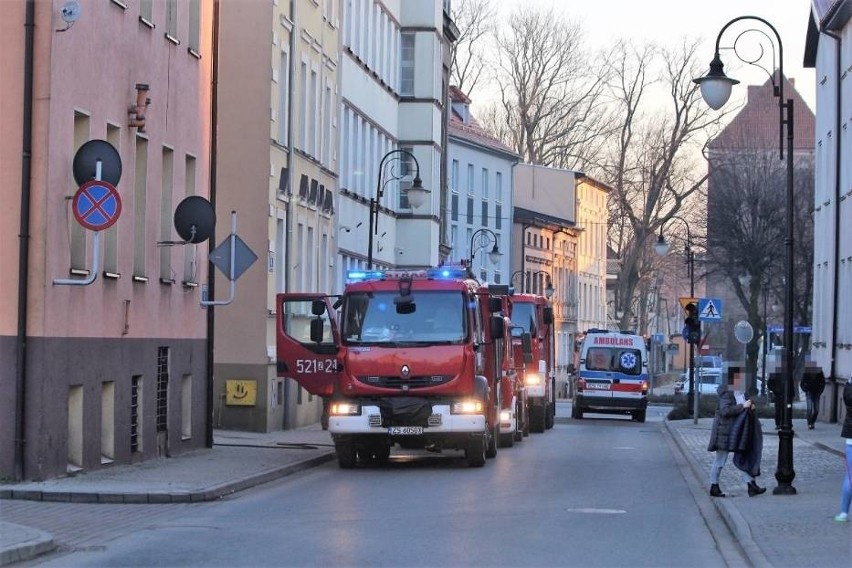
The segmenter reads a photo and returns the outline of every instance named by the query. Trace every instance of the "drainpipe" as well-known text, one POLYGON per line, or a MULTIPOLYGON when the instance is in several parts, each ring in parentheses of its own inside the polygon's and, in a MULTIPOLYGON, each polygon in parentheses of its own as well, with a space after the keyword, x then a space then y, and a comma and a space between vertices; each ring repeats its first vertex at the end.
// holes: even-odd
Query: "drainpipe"
MULTIPOLYGON (((211 73, 211 119, 210 160, 209 199, 214 211, 216 210, 217 167, 218 133, 218 79, 220 8, 220 0, 215 0, 213 8, 213 15, 211 73)), ((214 408, 214 350, 215 328, 215 309, 212 305, 207 308, 207 383, 206 402, 207 406, 206 419, 206 447, 212 448, 214 444, 212 412, 214 408)), ((208 241, 208 298, 215 298, 215 273, 214 266, 210 259, 210 255, 216 246, 216 239, 212 236, 208 241)))
POLYGON ((23 97, 22 143, 21 192, 19 246, 18 290, 16 356, 15 433, 15 463, 14 478, 19 481, 24 479, 26 408, 25 402, 27 377, 26 368, 27 311, 28 301, 28 264, 30 221, 31 175, 33 116, 34 34, 35 21, 34 6, 35 0, 27 0, 25 12, 25 47, 23 97))
POLYGON ((842 126, 841 112, 842 108, 842 88, 841 79, 842 41, 841 37, 826 30, 821 30, 824 34, 835 40, 836 50, 836 68, 835 72, 836 82, 835 137, 835 184, 834 199, 835 207, 834 242, 833 299, 830 370, 829 376, 831 380, 832 393, 829 419, 829 423, 837 423, 839 411, 839 392, 836 374, 837 344, 837 338, 839 323, 838 309, 839 303, 840 228, 841 164, 841 138, 840 134, 842 126))

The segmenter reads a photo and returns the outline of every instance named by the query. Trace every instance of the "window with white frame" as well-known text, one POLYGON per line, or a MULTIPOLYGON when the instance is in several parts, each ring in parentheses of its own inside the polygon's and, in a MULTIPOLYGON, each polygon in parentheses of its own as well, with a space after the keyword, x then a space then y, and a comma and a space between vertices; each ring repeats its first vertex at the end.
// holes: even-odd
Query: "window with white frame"
POLYGON ((503 202, 503 180, 501 172, 496 172, 495 189, 495 200, 498 204, 503 202))
POLYGON ((453 193, 458 193, 459 187, 459 160, 453 159, 451 167, 451 189, 453 193))
POLYGON ((278 124, 276 142, 282 146, 286 146, 288 142, 289 114, 289 99, 290 95, 289 74, 289 52, 282 50, 280 54, 280 61, 278 71, 278 124))
POLYGON ((487 201, 489 198, 489 188, 488 184, 489 178, 489 172, 487 168, 482 168, 481 174, 482 176, 481 182, 482 186, 482 199, 487 201))
POLYGON ((474 195, 474 165, 469 163, 467 166, 467 193, 469 197, 474 195))
POLYGON ((302 59, 300 67, 301 92, 300 109, 300 120, 301 122, 299 130, 299 146, 302 150, 307 151, 308 111, 309 86, 308 81, 308 62, 302 59))

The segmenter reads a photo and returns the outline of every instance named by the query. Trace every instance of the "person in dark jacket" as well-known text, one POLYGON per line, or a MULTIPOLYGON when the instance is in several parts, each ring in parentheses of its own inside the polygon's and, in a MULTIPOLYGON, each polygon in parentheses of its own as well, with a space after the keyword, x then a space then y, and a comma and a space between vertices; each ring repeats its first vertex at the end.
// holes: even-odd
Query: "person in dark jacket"
POLYGON ((820 398, 824 390, 826 381, 822 368, 817 365, 810 357, 808 357, 804 369, 800 385, 803 392, 805 393, 807 402, 807 411, 806 413, 808 428, 813 430, 818 416, 820 398))
MULTIPOLYGON (((735 442, 732 438, 732 430, 738 416, 743 413, 752 411, 753 401, 746 399, 743 393, 744 385, 744 375, 737 373, 731 385, 725 384, 719 386, 718 391, 719 399, 708 446, 708 451, 715 451, 716 455, 710 470, 710 495, 714 497, 724 497, 725 493, 720 490, 719 481, 721 471, 727 461, 729 452, 735 442)), ((764 493, 766 489, 757 485, 754 477, 750 472, 741 470, 741 478, 747 485, 749 496, 754 496, 764 493)), ((759 474, 759 455, 757 461, 750 465, 759 474)))
POLYGON ((848 522, 849 518, 850 504, 852 504, 852 381, 848 381, 843 392, 843 398, 846 409, 846 414, 841 433, 841 436, 846 439, 845 451, 846 463, 846 470, 841 492, 840 512, 833 520, 840 522, 848 522))

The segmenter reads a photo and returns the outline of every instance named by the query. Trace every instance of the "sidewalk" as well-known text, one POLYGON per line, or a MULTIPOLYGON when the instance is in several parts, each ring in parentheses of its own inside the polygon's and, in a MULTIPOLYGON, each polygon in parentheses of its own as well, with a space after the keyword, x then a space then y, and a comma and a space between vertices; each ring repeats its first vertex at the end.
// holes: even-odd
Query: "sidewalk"
POLYGON ((709 471, 715 454, 707 451, 713 418, 702 418, 694 425, 692 419, 666 422, 666 426, 687 459, 704 495, 716 508, 752 566, 799 567, 810 566, 833 567, 848 567, 852 561, 852 523, 836 523, 832 517, 839 512, 841 483, 845 474, 845 440, 840 437, 841 424, 817 423, 815 430, 808 430, 805 420, 794 420, 793 461, 795 476, 792 484, 798 494, 789 496, 773 495, 772 490, 778 486, 774 476, 778 459, 778 440, 772 419, 761 420, 764 436, 761 476, 756 481, 767 488, 766 494, 750 498, 736 468, 730 458, 723 470, 719 483, 727 498, 709 498, 709 471))
MULTIPOLYGON (((839 507, 840 486, 845 469, 842 457, 845 451, 839 424, 817 424, 816 430, 807 430, 804 421, 795 420, 794 459, 796 496, 772 496, 777 458, 777 441, 771 421, 763 421, 764 434, 763 474, 758 481, 769 489, 766 494, 750 499, 731 462, 723 470, 721 484, 728 497, 715 500, 706 495, 706 481, 713 454, 706 451, 712 419, 700 419, 696 425, 690 420, 666 422, 666 427, 685 456, 703 492, 698 498, 706 498, 717 508, 753 566, 849 566, 852 555, 852 523, 840 524, 832 520, 839 507)), ((333 459, 333 447, 329 433, 317 426, 269 433, 214 431, 214 447, 167 459, 153 460, 134 465, 120 466, 50 481, 0 485, 0 498, 96 503, 149 503, 190 502, 211 500, 303 470, 333 459)), ((24 560, 56 548, 51 534, 3 520, 0 500, 0 566, 24 560)))

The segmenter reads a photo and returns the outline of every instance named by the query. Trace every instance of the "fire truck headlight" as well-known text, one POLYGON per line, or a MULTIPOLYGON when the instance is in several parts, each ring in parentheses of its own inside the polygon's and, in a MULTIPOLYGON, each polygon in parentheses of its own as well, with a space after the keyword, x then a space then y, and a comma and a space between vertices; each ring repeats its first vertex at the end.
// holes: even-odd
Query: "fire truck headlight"
POLYGON ((452 404, 451 409, 451 414, 482 414, 483 410, 483 405, 481 401, 475 400, 464 400, 452 404))
POLYGON ((333 416, 344 416, 361 415, 361 407, 357 404, 341 402, 342 403, 332 403, 330 409, 330 414, 333 416))
POLYGON ((500 416, 499 417, 501 422, 507 422, 511 420, 511 414, 508 410, 504 410, 500 412, 500 416))
POLYGON ((540 385, 542 381, 541 380, 541 376, 532 372, 525 377, 525 384, 533 386, 540 385))

